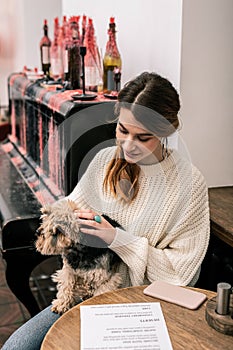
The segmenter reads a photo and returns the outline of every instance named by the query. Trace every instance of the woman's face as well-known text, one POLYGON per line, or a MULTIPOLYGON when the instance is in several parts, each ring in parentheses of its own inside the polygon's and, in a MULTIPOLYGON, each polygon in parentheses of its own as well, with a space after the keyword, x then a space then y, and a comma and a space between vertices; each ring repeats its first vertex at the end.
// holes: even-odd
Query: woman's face
POLYGON ((140 122, 136 120, 131 111, 125 108, 121 108, 117 126, 116 131, 116 135, 117 141, 121 144, 124 155, 125 160, 130 163, 147 164, 153 164, 158 162, 162 160, 162 153, 161 144, 158 138, 146 129, 140 122))

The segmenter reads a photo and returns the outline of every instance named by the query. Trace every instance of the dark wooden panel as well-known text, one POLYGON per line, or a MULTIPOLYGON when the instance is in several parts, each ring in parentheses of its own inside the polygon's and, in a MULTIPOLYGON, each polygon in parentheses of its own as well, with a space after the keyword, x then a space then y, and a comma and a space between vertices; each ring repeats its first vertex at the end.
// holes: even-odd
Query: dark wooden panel
POLYGON ((233 247, 233 186, 227 186, 224 187, 209 188, 209 202, 210 208, 211 228, 211 232, 228 244, 233 247))

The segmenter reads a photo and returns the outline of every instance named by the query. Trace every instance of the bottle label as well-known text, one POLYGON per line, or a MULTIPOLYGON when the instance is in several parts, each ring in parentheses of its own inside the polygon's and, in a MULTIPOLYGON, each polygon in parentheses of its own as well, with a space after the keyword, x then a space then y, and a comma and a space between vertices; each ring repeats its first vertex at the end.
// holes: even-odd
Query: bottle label
POLYGON ((52 56, 51 61, 51 74, 56 77, 56 76, 60 76, 62 75, 62 71, 61 60, 58 58, 53 58, 52 56))
POLYGON ((96 67, 86 66, 85 70, 86 74, 85 73, 86 79, 86 86, 97 86, 98 84, 99 79, 98 72, 96 67))
POLYGON ((72 31, 72 37, 73 39, 77 39, 78 37, 78 30, 75 28, 73 28, 72 31))
POLYGON ((107 90, 114 90, 114 75, 112 70, 108 70, 107 73, 107 90))
POLYGON ((47 46, 42 46, 42 64, 48 64, 50 63, 49 56, 49 47, 47 46))
POLYGON ((69 69, 68 64, 68 49, 66 49, 64 50, 63 61, 64 69, 64 73, 68 73, 69 69))

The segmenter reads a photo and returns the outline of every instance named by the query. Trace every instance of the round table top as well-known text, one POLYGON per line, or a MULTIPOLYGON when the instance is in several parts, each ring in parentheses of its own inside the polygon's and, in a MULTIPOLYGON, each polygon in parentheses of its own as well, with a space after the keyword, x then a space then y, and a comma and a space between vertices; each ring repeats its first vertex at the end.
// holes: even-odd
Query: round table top
POLYGON ((233 337, 216 331, 208 325, 205 319, 205 308, 208 300, 216 296, 217 293, 205 290, 193 289, 206 294, 208 299, 196 310, 192 310, 143 294, 143 291, 146 286, 140 286, 138 287, 133 287, 120 289, 102 294, 91 298, 77 305, 68 311, 59 318, 50 329, 46 335, 42 344, 41 350, 80 350, 80 305, 91 305, 108 304, 129 303, 152 302, 160 302, 170 338, 174 350, 196 350, 203 349, 207 350, 216 349, 233 350, 233 337))

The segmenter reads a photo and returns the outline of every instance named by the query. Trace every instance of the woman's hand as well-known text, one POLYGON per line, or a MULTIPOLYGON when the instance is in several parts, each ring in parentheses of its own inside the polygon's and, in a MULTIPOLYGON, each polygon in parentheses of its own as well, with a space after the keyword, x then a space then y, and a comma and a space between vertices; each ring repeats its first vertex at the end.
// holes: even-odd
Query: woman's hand
POLYGON ((90 210, 86 209, 81 209, 83 210, 76 210, 75 213, 76 214, 78 218, 78 222, 79 222, 81 226, 80 231, 84 233, 92 235, 97 236, 103 240, 108 245, 110 245, 113 241, 115 237, 116 233, 116 229, 103 217, 98 215, 94 212, 90 210), (95 220, 95 216, 99 217, 101 222, 96 222, 95 220), (86 227, 82 227, 83 224, 86 227))

